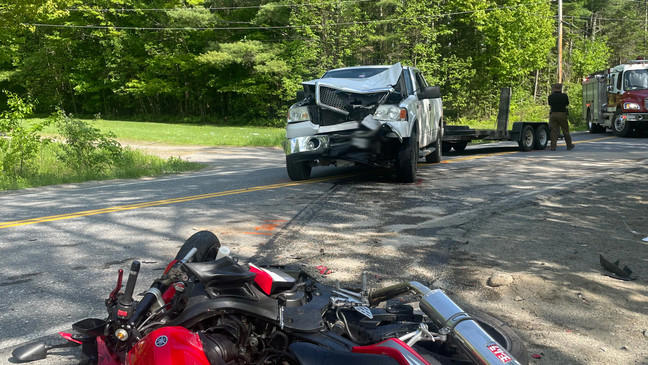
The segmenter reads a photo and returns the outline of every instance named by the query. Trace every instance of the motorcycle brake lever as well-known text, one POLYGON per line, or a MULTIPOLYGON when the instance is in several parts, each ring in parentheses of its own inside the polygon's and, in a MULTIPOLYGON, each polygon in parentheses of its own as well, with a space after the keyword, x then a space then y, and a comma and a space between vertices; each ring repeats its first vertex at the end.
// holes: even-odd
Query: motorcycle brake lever
POLYGON ((116 286, 110 294, 109 296, 109 300, 113 302, 117 300, 117 296, 122 286, 123 273, 123 269, 119 269, 118 272, 118 277, 116 286))

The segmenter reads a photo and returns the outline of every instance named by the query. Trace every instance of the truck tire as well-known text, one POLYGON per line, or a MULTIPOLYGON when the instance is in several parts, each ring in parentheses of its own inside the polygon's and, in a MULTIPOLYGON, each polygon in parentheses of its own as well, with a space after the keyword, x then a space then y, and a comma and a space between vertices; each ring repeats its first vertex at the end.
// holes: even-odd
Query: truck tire
POLYGON ((616 136, 625 137, 629 136, 632 130, 631 124, 627 120, 627 118, 622 118, 621 114, 618 110, 614 115, 614 119, 612 124, 612 128, 613 132, 616 136))
POLYGON ((606 129, 599 124, 592 121, 591 110, 588 108, 586 119, 586 121, 588 128, 589 133, 593 134, 598 133, 604 133, 606 129))
POLYGON ((403 182, 408 183, 414 182, 417 170, 418 154, 418 134, 416 129, 414 129, 411 135, 400 147, 397 158, 397 171, 398 179, 403 182))
POLYGON ((286 159, 286 166, 288 175, 291 180, 295 181, 306 180, 310 178, 312 167, 309 162, 301 161, 296 161, 292 159, 287 156, 286 159))
POLYGON ((465 151, 465 150, 467 146, 468 142, 464 141, 459 141, 461 142, 457 142, 453 143, 453 146, 452 146, 455 151, 460 153, 461 152, 465 151))
POLYGON ((443 150, 443 146, 444 142, 442 142, 443 137, 442 136, 441 130, 439 128, 439 130, 436 141, 431 145, 436 149, 432 153, 426 156, 425 157, 426 162, 431 163, 440 163, 442 159, 443 150))
POLYGON ((530 151, 534 148, 535 142, 535 132, 533 126, 529 125, 525 125, 522 129, 520 136, 520 140, 518 141, 519 147, 521 151, 530 151))
POLYGON ((543 125, 538 125, 535 130, 534 143, 534 149, 539 150, 545 150, 549 139, 549 132, 547 126, 543 125))

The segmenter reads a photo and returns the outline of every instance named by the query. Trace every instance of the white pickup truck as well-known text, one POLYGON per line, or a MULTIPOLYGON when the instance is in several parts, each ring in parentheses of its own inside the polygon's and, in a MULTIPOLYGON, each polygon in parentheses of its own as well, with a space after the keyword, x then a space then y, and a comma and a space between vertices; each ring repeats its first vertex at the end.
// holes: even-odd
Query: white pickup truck
POLYGON ((289 108, 284 148, 288 175, 293 180, 304 180, 310 178, 312 166, 359 164, 387 168, 394 168, 401 181, 408 182, 415 181, 418 159, 424 156, 427 162, 441 162, 441 142, 443 138, 443 116, 440 89, 436 86, 430 86, 417 68, 402 66, 398 63, 390 66, 359 66, 330 70, 319 79, 303 82, 304 91, 298 93, 298 101, 289 108))

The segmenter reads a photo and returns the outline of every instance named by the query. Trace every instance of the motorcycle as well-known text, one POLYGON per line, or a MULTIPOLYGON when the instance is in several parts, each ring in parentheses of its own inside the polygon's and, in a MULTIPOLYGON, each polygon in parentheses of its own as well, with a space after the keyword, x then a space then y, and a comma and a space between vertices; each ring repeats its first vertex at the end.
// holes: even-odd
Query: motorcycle
POLYGON ((12 354, 14 362, 28 362, 46 358, 49 350, 69 346, 81 346, 80 364, 114 365, 173 364, 178 365, 271 364, 304 365, 327 364, 431 364, 527 364, 527 353, 519 338, 509 327, 487 315, 466 313, 440 289, 431 289, 415 280, 377 289, 368 289, 366 275, 362 277, 362 289, 351 289, 321 284, 301 266, 261 266, 239 263, 210 231, 200 231, 187 240, 159 278, 155 280, 139 301, 132 298, 140 267, 138 260, 132 263, 125 289, 122 293, 123 270, 119 269, 117 284, 105 301, 107 318, 88 318, 72 324, 73 333, 61 333, 59 339, 28 344, 15 349, 12 354), (413 295, 419 304, 407 304, 395 299, 413 295))

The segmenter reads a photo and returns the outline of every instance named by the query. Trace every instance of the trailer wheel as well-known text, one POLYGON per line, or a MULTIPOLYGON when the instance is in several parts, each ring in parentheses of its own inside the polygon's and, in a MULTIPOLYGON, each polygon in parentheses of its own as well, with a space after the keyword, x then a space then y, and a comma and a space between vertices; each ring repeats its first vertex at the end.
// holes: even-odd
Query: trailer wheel
POLYGON ((614 116, 613 127, 613 131, 615 135, 622 137, 627 137, 630 133, 632 129, 630 124, 627 120, 627 118, 624 118, 618 110, 614 116))
POLYGON ((525 125, 522 130, 519 142, 518 140, 519 147, 521 151, 531 151, 534 147, 535 139, 535 135, 534 128, 530 125, 525 125))
POLYGON ((460 141, 453 144, 453 149, 457 152, 462 152, 466 149, 468 142, 464 141, 460 141))
POLYGON ((449 142, 442 142, 442 151, 444 154, 450 152, 450 151, 452 148, 452 144, 449 142))
POLYGON ((534 147, 537 150, 545 150, 548 142, 548 130, 546 126, 545 125, 541 125, 536 128, 535 132, 535 136, 534 147))

